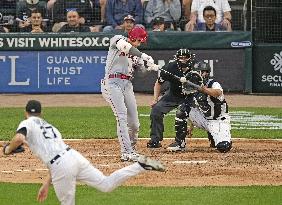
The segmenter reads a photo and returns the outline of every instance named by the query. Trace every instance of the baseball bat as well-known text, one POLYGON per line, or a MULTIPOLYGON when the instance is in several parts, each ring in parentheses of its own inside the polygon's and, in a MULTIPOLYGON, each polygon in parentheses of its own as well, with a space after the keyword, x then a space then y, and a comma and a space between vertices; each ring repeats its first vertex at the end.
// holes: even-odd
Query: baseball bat
MULTIPOLYGON (((194 82, 192 82, 188 80, 187 79, 187 84, 191 86, 192 87, 196 88, 198 90, 202 89, 200 88, 202 87, 198 85, 193 83, 194 82)), ((176 74, 173 74, 161 68, 158 69, 170 75, 176 79, 180 81, 180 77, 175 75, 176 74)))

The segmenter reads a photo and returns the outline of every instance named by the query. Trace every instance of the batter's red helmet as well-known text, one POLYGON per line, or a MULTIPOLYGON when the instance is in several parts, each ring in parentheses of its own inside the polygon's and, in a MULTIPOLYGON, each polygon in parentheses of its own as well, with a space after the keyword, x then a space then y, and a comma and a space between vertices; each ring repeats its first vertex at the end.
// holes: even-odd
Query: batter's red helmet
POLYGON ((139 40, 143 43, 147 41, 148 36, 146 30, 141 27, 134 27, 133 29, 128 32, 128 36, 131 41, 134 41, 139 40))

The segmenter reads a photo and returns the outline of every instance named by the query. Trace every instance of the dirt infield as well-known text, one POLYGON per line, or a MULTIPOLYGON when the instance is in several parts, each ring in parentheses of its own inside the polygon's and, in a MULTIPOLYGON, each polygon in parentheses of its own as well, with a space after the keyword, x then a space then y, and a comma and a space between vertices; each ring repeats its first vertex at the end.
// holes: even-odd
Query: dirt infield
MULTIPOLYGON (((125 185, 162 186, 203 186, 214 185, 218 186, 231 185, 235 186, 240 185, 282 185, 282 140, 245 140, 233 139, 233 149, 228 153, 222 154, 209 147, 208 140, 202 139, 188 139, 189 148, 186 152, 176 153, 167 152, 164 148, 173 140, 168 139, 163 142, 163 148, 152 150, 146 148, 146 140, 140 140, 137 147, 139 152, 153 157, 159 159, 164 162, 168 170, 164 173, 147 172, 134 178, 129 180, 125 185)), ((5 156, 0 151, 0 182, 22 182, 26 183, 35 182, 42 182, 47 173, 46 167, 36 158, 32 155, 28 147, 25 153, 15 155, 5 156)), ((120 162, 119 149, 119 145, 117 140, 85 140, 81 141, 66 141, 71 147, 78 150, 85 156, 98 168, 106 174, 112 173, 111 172, 128 164, 120 162)), ((28 99, 36 99, 41 101, 43 105, 48 107, 57 106, 86 106, 90 107, 107 105, 100 95, 0 95, 0 107, 23 107, 28 99)), ((238 95, 227 95, 227 101, 231 107, 282 107, 282 96, 260 96, 238 95)), ((152 99, 152 95, 147 95, 137 94, 137 101, 139 105, 148 105, 152 99)), ((4 142, 0 142, 1 147, 4 142)))
MULTIPOLYGON (((152 150, 145 148, 145 144, 146 140, 140 140, 138 146, 139 152, 161 160, 167 167, 166 173, 147 172, 129 180, 125 185, 160 186, 205 186, 212 185, 217 186, 230 185, 234 186, 241 185, 282 185, 282 141, 266 140, 234 140, 234 148, 228 153, 222 154, 213 149, 208 147, 208 140, 192 139, 189 143, 189 148, 187 152, 175 153, 168 152, 163 148, 152 150)), ((0 155, 0 178, 2 182, 22 182, 26 183, 35 182, 42 182, 47 173, 46 167, 27 150, 26 154, 21 154, 9 156, 0 155)), ((129 163, 120 162, 119 157, 120 157, 118 148, 119 146, 117 140, 85 140, 81 141, 68 141, 67 143, 73 148, 77 149, 102 171, 107 175, 117 169, 122 167, 129 163)), ((172 140, 165 140, 164 147, 168 145, 172 140)))

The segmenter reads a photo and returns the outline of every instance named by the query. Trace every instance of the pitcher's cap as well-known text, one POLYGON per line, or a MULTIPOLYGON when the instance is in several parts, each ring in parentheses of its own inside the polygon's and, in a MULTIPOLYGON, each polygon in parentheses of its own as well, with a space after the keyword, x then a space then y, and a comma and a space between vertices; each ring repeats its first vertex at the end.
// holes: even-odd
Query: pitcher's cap
POLYGON ((27 103, 26 107, 26 111, 29 113, 41 113, 41 103, 39 101, 35 100, 29 100, 27 103))

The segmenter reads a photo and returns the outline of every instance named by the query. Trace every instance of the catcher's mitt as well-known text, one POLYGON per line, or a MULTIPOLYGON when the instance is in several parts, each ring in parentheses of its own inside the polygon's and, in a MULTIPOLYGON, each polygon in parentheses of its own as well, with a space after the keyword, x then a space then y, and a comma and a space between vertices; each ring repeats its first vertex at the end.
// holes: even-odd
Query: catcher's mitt
MULTIPOLYGON (((16 153, 20 153, 25 151, 24 146, 23 148, 23 144, 22 144, 19 146, 14 150, 10 153, 8 154, 16 153)), ((6 148, 11 144, 9 143, 8 143, 4 145, 3 148, 3 153, 6 154, 5 152, 6 148)))
POLYGON ((187 80, 187 82, 182 83, 182 90, 183 94, 188 95, 194 93, 198 91, 199 87, 203 86, 203 79, 199 73, 195 71, 189 71, 185 77, 187 80))

